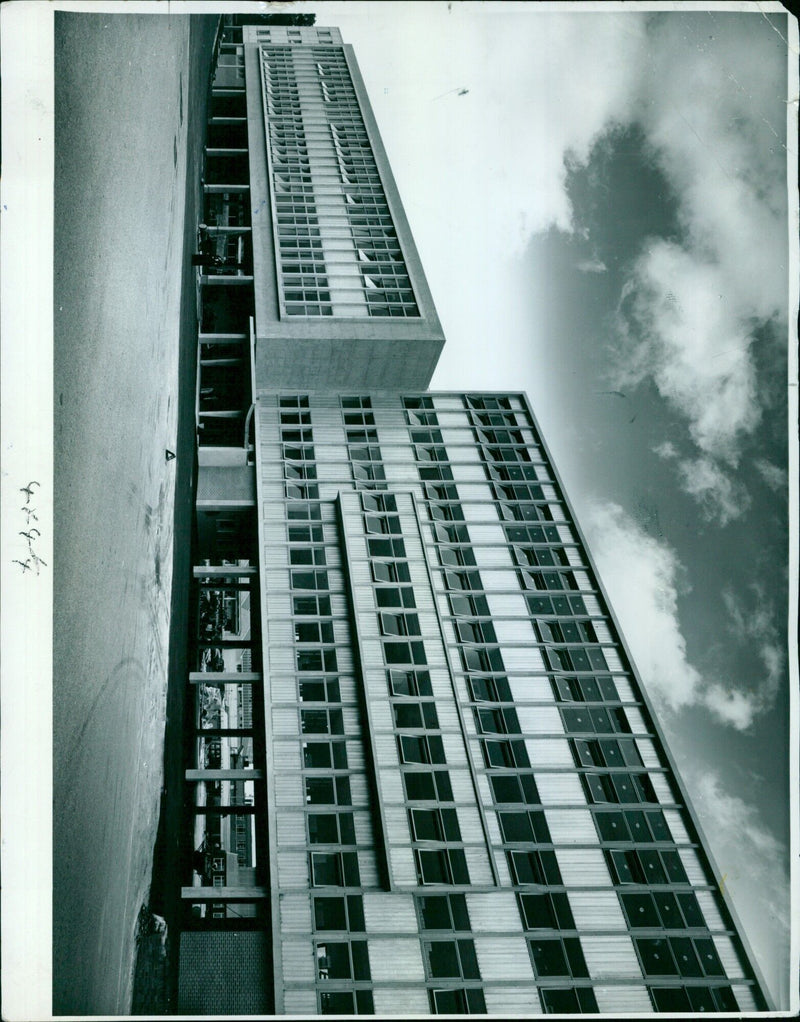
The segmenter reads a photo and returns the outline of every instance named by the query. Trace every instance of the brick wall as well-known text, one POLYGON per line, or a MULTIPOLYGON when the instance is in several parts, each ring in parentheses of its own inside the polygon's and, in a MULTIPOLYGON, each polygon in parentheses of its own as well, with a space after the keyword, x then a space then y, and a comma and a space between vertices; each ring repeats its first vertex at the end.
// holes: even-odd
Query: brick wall
POLYGON ((179 986, 178 1014, 191 1015, 213 1014, 228 1015, 264 1014, 272 1011, 272 992, 267 935, 261 932, 189 932, 180 935, 179 986))

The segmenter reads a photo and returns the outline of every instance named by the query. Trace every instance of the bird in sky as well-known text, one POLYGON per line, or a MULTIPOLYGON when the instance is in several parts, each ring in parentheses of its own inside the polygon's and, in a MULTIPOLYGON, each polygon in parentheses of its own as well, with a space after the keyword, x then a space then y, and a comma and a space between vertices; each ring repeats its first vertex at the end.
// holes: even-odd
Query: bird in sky
POLYGON ((31 566, 30 557, 23 562, 17 559, 13 559, 12 563, 16 563, 20 565, 24 572, 30 570, 31 566))
POLYGON ((33 542, 34 538, 32 534, 36 533, 37 538, 41 536, 40 532, 36 527, 32 527, 29 531, 21 531, 18 533, 28 539, 29 543, 33 542))

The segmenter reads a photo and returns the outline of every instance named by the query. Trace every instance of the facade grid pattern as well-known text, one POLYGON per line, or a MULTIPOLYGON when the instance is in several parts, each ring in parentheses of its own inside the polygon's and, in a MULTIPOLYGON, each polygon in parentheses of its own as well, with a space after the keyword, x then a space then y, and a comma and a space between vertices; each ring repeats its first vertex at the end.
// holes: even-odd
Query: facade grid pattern
POLYGON ((331 45, 301 47, 265 45, 261 49, 267 142, 282 311, 287 316, 385 317, 418 318, 420 314, 343 48, 331 45))
MULTIPOLYGON (((308 854, 309 923, 306 939, 296 924, 291 940, 317 963, 329 954, 328 916, 337 920, 336 990, 352 998, 369 990, 376 1013, 387 1012, 400 982, 387 976, 383 959, 391 946, 406 978, 428 997, 420 1012, 535 1011, 558 1012, 704 1010, 746 1010, 758 1003, 737 942, 661 748, 661 744, 528 409, 517 395, 310 395, 262 395, 259 402, 261 497, 265 519, 286 529, 287 582, 279 584, 275 545, 265 550, 266 606, 277 607, 281 585, 291 597, 297 693, 292 726, 301 742, 305 828, 291 840, 308 854), (330 804, 317 810, 308 781, 326 789, 330 804), (338 784, 346 777, 364 797, 342 796, 338 784), (344 889, 316 891, 319 872, 344 889), (397 915, 393 925, 375 915, 378 902, 397 915), (282 479, 271 468, 279 449, 282 479), (498 905, 497 917, 486 921, 490 903, 498 905)), ((345 999, 321 1000, 335 985, 317 970, 318 1011, 340 1010, 345 999)), ((276 779, 275 808, 289 804, 290 771, 276 779)), ((278 676, 274 673, 272 714, 278 713, 278 676)))

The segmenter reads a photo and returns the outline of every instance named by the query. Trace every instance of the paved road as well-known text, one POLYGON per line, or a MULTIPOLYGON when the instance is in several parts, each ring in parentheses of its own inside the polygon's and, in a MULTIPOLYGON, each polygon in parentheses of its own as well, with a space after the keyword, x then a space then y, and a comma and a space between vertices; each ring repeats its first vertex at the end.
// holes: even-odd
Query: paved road
POLYGON ((190 117, 205 94, 215 17, 190 21, 189 15, 57 14, 55 28, 56 116, 54 305, 55 498, 54 605, 53 1013, 124 1015, 130 1008, 136 918, 149 886, 162 780, 177 470, 184 470, 177 503, 182 514, 187 506, 187 467, 165 459, 165 449, 176 449, 178 418, 181 331, 192 330, 193 295, 181 305, 184 253, 193 226, 186 218, 187 162, 195 175, 203 127, 190 117))

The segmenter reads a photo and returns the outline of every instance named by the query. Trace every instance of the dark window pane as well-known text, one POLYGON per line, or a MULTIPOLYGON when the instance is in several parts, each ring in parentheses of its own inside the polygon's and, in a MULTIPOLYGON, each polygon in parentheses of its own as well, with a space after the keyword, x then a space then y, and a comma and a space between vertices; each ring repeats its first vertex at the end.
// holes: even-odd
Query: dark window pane
POLYGON ((450 863, 451 879, 453 884, 468 884, 470 883, 466 857, 463 849, 457 848, 449 850, 448 854, 450 863))
POLYGON ((686 991, 679 987, 667 987, 663 988, 651 987, 650 990, 655 1007, 658 1011, 679 1013, 697 1010, 691 1005, 686 991))
POLYGON ((457 946, 455 941, 437 941, 428 943, 425 946, 430 974, 433 977, 453 977, 460 978, 461 973, 457 946))
POLYGON ((507 812, 499 814, 503 837, 506 842, 528 842, 533 840, 533 833, 528 814, 524 812, 507 812))
POLYGON ((544 1009, 546 1014, 576 1014, 581 1011, 576 991, 571 989, 541 989, 540 993, 544 1009))
POLYGON ((702 971, 693 946, 691 939, 687 937, 672 937, 669 942, 681 976, 688 977, 702 977, 702 971))
POLYGON ((473 941, 468 939, 458 940, 459 955, 460 953, 462 974, 464 978, 471 979, 480 979, 480 974, 478 966, 477 958, 473 941))
POLYGON ((620 841, 629 840, 629 834, 623 814, 619 812, 613 812, 603 813, 597 812, 594 817, 601 839, 605 841, 620 841))
POLYGON ((705 974, 711 976, 720 976, 724 975, 724 970, 718 956, 712 940, 709 938, 699 938, 695 940, 695 947, 703 967, 705 974))
POLYGON ((308 823, 309 839, 311 843, 338 843, 339 839, 339 832, 337 818, 336 814, 328 813, 326 814, 310 814, 308 818, 308 823))
POLYGON ((671 833, 662 812, 660 811, 652 811, 647 814, 647 821, 655 841, 668 841, 672 839, 671 833))
POLYGON ((420 898, 418 902, 423 929, 452 929, 452 924, 447 895, 420 898))
POLYGON ((336 800, 334 793, 334 783, 332 779, 328 778, 306 778, 305 786, 306 788, 306 802, 309 804, 334 804, 336 800))
POLYGON ((407 798, 411 801, 432 800, 436 799, 436 789, 434 785, 433 774, 426 772, 407 772, 403 775, 406 794, 407 798))
POLYGON ((365 926, 362 897, 359 895, 352 895, 347 898, 349 922, 349 928, 351 931, 360 932, 365 930, 365 926))
POLYGON ((347 920, 345 908, 345 899, 341 897, 323 898, 314 898, 314 906, 315 926, 317 930, 347 930, 347 920))
POLYGON ((353 994, 350 992, 341 991, 337 992, 322 992, 320 995, 320 1002, 321 1014, 326 1015, 348 1015, 353 1013, 353 994))
POLYGON ((677 970, 666 939, 660 938, 658 939, 637 939, 635 943, 640 956, 645 974, 651 976, 665 975, 666 976, 677 975, 677 970))
POLYGON ((353 974, 355 980, 370 980, 370 974, 369 961, 366 941, 352 941, 351 946, 353 965, 353 974))
POLYGON ((421 882, 425 884, 446 884, 450 882, 447 856, 444 851, 437 851, 415 850, 415 854, 418 864, 418 873, 421 882))
POLYGON ((675 895, 669 892, 654 892, 653 895, 654 902, 658 910, 662 923, 665 928, 680 928, 682 924, 681 916, 675 896, 675 895))
POLYGON ((626 893, 619 895, 631 927, 658 927, 660 923, 659 917, 650 894, 643 894, 626 893))
POLYGON ((560 940, 529 941, 535 969, 537 976, 564 976, 569 975, 569 968, 562 944, 560 940))
POLYGON ((553 929, 558 925, 553 905, 549 896, 545 894, 536 895, 530 894, 522 894, 519 896, 525 924, 528 929, 546 928, 553 929))
POLYGON ((374 1015, 374 1001, 372 991, 360 989, 356 991, 356 1009, 358 1014, 367 1015, 374 1015))
POLYGON ((696 897, 693 893, 677 894, 678 901, 687 927, 699 927, 705 925, 705 921, 696 897))

